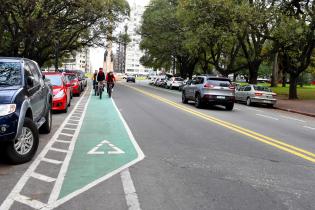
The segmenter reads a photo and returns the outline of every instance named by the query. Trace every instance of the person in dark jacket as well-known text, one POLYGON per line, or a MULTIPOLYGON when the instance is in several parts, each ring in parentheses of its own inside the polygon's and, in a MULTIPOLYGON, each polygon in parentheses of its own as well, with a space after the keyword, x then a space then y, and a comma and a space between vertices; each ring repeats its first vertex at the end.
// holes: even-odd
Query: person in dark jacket
POLYGON ((99 89, 100 87, 104 88, 105 78, 105 73, 104 73, 102 68, 100 68, 98 73, 96 77, 96 78, 98 85, 99 89))

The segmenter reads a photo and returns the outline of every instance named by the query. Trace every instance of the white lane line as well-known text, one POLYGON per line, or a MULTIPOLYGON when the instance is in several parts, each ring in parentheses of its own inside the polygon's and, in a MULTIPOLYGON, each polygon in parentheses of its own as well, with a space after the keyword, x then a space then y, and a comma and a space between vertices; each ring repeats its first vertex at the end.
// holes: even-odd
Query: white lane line
POLYGON ((62 153, 67 153, 70 151, 66 150, 65 150, 57 148, 51 147, 50 150, 62 153))
POLYGON ((247 109, 259 112, 263 112, 263 110, 261 110, 254 108, 247 107, 247 109))
MULTIPOLYGON (((105 176, 100 178, 80 189, 51 204, 49 204, 49 208, 45 209, 46 210, 50 210, 58 207, 64 203, 77 196, 85 192, 95 186, 110 178, 115 175, 128 168, 135 164, 144 159, 145 156, 140 147, 136 141, 129 127, 120 112, 116 105, 114 100, 112 99, 113 104, 120 118, 123 123, 126 130, 130 139, 138 154, 138 157, 134 160, 109 173, 105 176)), ((57 181, 58 183, 58 178, 57 181)))
POLYGON ((50 183, 56 181, 56 179, 45 175, 34 172, 34 173, 31 174, 32 177, 40 180, 46 182, 50 183))
POLYGON ((240 111, 242 110, 238 108, 234 108, 234 110, 236 110, 240 111))
POLYGON ((42 161, 50 163, 57 165, 63 164, 62 163, 62 161, 51 159, 47 158, 43 158, 42 161))
POLYGON ((64 127, 63 131, 64 130, 66 130, 75 131, 76 129, 64 127))
POLYGON ((77 126, 79 124, 70 123, 68 122, 66 126, 69 125, 73 125, 77 126))
POLYGON ((310 130, 315 130, 315 128, 314 127, 306 126, 302 126, 305 128, 312 129, 310 130))
POLYGON ((92 90, 89 95, 89 97, 85 105, 83 114, 81 115, 84 116, 80 119, 78 127, 75 133, 74 134, 73 139, 69 147, 69 151, 68 151, 64 161, 60 170, 56 181, 53 189, 51 192, 48 202, 49 207, 47 208, 49 209, 53 209, 53 207, 51 207, 58 199, 62 186, 63 182, 69 166, 72 155, 74 151, 75 145, 79 135, 84 119, 85 115, 86 115, 87 107, 88 106, 91 99, 92 94, 92 90))
POLYGON ((271 119, 275 120, 279 120, 280 119, 276 118, 266 115, 260 114, 256 114, 257 116, 261 116, 262 117, 271 119))
MULTIPOLYGON (((68 136, 69 137, 73 137, 73 135, 71 134, 64 133, 60 133, 60 135, 68 136)), ((64 129, 63 127, 62 131, 64 129)))
MULTIPOLYGON (((1 205, 0 208, 2 210, 9 210, 13 204, 15 200, 19 198, 19 194, 22 190, 27 182, 28 182, 29 178, 31 175, 36 169, 42 160, 43 160, 50 149, 55 142, 55 141, 61 133, 62 130, 68 120, 70 119, 71 115, 74 111, 74 110, 66 117, 66 118, 63 122, 50 140, 34 161, 31 164, 24 174, 23 174, 10 193, 1 205)), ((82 101, 84 97, 82 97, 77 103, 76 107, 74 109, 79 105, 82 101)), ((39 209, 41 208, 36 208, 39 209)))
POLYGON ((55 141, 61 143, 70 144, 71 142, 72 141, 59 140, 59 139, 55 141))
POLYGON ((25 196, 18 194, 17 196, 16 194, 15 200, 26 205, 35 209, 41 209, 45 207, 45 204, 39 201, 35 200, 33 200, 33 199, 26 196, 25 196))
POLYGON ((121 179, 125 195, 127 205, 129 210, 141 210, 141 209, 137 193, 135 188, 128 168, 120 173, 121 177, 121 179))
POLYGON ((300 122, 306 123, 306 121, 295 118, 282 115, 279 115, 283 118, 288 119, 300 122))

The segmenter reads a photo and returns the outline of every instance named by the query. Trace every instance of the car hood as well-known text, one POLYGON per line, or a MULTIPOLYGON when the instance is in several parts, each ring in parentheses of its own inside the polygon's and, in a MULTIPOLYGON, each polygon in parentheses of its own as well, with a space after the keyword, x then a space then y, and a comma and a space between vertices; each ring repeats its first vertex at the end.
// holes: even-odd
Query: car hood
POLYGON ((11 90, 3 89, 5 90, 0 90, 0 104, 7 104, 12 102, 12 99, 14 95, 15 95, 18 90, 18 89, 11 90))
POLYGON ((63 90, 62 87, 58 86, 54 86, 53 89, 53 95, 55 95, 59 92, 63 90))

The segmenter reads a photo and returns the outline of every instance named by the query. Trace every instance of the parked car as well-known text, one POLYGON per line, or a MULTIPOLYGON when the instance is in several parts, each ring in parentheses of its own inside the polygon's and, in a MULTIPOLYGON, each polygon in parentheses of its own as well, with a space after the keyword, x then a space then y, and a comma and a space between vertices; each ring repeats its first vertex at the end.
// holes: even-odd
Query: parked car
POLYGON ((50 133, 52 122, 51 110, 52 102, 52 95, 51 90, 48 85, 44 82, 43 76, 36 62, 25 58, 8 58, 0 57, 0 139, 1 147, 3 147, 6 155, 12 164, 20 164, 31 160, 35 154, 37 150, 39 142, 39 131, 42 133, 50 133))
POLYGON ((155 80, 155 85, 159 87, 163 86, 164 83, 165 85, 165 80, 167 79, 164 78, 158 78, 156 82, 155 80))
POLYGON ((179 91, 182 91, 184 86, 186 85, 189 80, 190 79, 187 79, 183 80, 182 84, 178 87, 179 91))
POLYGON ((47 74, 45 71, 45 78, 50 82, 53 87, 53 103, 52 110, 57 111, 62 111, 66 113, 68 112, 68 108, 71 104, 71 92, 70 94, 71 88, 71 84, 67 84, 65 77, 62 73, 48 72, 47 74))
POLYGON ((126 82, 131 82, 135 83, 135 81, 136 81, 134 76, 133 75, 129 75, 128 77, 127 75, 126 82))
POLYGON ((234 106, 235 98, 235 87, 231 83, 230 79, 221 77, 207 76, 198 76, 193 79, 187 82, 186 86, 183 87, 182 96, 182 103, 186 103, 190 100, 195 101, 195 106, 200 109, 203 105, 207 104, 214 105, 221 105, 225 106, 226 110, 232 110, 234 106))
POLYGON ((253 85, 245 85, 247 86, 242 86, 237 88, 235 95, 236 97, 236 101, 245 102, 249 106, 255 103, 258 104, 264 104, 273 107, 277 100, 275 99, 276 93, 273 93, 271 89, 267 87, 263 86, 253 85))
POLYGON ((64 73, 65 77, 68 79, 67 83, 69 87, 69 83, 70 83, 72 94, 72 95, 76 96, 80 96, 81 92, 81 89, 79 80, 76 74, 72 73, 64 73))
POLYGON ((81 82, 82 80, 83 87, 83 91, 86 86, 87 88, 87 77, 85 76, 85 72, 78 70, 78 77, 81 82))
POLYGON ((83 92, 85 88, 87 85, 87 81, 86 79, 83 71, 75 70, 67 70, 63 72, 68 73, 72 73, 76 74, 76 75, 78 79, 80 88, 80 92, 83 92))
POLYGON ((167 82, 167 85, 166 83, 167 88, 171 89, 175 88, 179 89, 180 86, 182 86, 184 79, 183 79, 180 77, 174 77, 170 78, 167 82))

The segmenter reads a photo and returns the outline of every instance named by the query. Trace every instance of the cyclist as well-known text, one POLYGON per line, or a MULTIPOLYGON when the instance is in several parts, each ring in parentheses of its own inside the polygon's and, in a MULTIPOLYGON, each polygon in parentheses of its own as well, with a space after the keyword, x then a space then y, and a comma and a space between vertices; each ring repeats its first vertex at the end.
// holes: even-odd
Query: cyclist
POLYGON ((100 93, 100 88, 103 88, 104 87, 105 77, 105 73, 104 73, 102 68, 100 68, 98 73, 96 77, 96 78, 98 85, 98 93, 100 93))
POLYGON ((97 82, 97 78, 98 70, 95 70, 95 73, 93 75, 93 89, 95 90, 97 82))
POLYGON ((114 84, 116 80, 114 75, 113 72, 109 72, 109 74, 108 72, 106 76, 107 86, 107 92, 111 98, 111 92, 114 87, 114 84), (111 91, 110 89, 111 87, 111 91))

